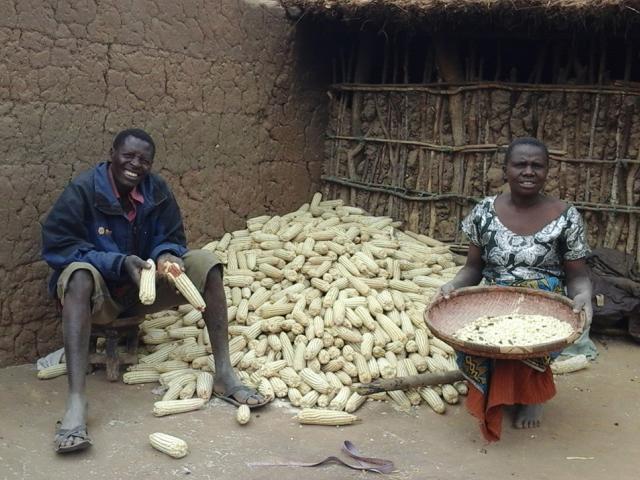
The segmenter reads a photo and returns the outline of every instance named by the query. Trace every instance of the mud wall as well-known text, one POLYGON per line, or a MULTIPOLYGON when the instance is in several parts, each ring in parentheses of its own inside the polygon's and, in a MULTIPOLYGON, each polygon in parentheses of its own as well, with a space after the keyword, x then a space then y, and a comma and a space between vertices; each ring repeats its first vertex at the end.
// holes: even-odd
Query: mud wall
POLYGON ((267 212, 285 212, 306 201, 319 184, 324 126, 324 81, 308 66, 307 39, 295 30, 275 2, 251 0, 103 0, 0 0, 0 225, 0 366, 29 361, 61 345, 61 330, 53 304, 46 291, 49 269, 40 259, 40 224, 54 200, 73 176, 104 159, 113 135, 123 128, 135 126, 147 129, 157 141, 156 169, 169 180, 182 207, 190 245, 196 247, 227 230, 239 229, 246 217, 267 212))

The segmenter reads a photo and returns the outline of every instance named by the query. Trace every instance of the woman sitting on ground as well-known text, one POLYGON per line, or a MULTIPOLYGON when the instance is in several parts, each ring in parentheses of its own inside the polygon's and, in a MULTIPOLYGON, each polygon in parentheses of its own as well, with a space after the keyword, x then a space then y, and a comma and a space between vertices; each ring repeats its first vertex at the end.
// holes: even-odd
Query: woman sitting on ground
MULTIPOLYGON (((546 196, 542 192, 549 169, 549 155, 545 144, 533 138, 520 138, 511 143, 506 152, 504 170, 511 192, 486 198, 477 205, 462 223, 462 229, 471 242, 466 263, 453 280, 442 287, 442 294, 446 297, 455 289, 479 284, 482 280, 488 284, 542 289, 566 295, 574 300, 575 311, 585 310, 589 324, 592 316, 591 289, 585 259, 589 251, 586 241, 583 221, 578 211, 561 200, 546 196)), ((467 403, 468 408, 473 415, 480 419, 482 432, 487 440, 494 441, 500 439, 503 405, 517 405, 513 424, 517 428, 532 428, 540 425, 543 404, 555 395, 553 376, 549 368, 550 356, 525 361, 489 359, 458 353, 458 364, 472 386, 467 403)), ((595 345, 588 339, 588 328, 576 344, 590 357, 595 356, 595 345)))

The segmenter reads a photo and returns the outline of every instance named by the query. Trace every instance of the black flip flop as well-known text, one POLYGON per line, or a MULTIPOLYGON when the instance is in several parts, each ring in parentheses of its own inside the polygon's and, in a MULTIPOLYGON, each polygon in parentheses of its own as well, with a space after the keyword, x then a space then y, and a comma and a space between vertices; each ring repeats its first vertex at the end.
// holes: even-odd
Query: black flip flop
POLYGON ((214 396, 237 407, 243 405, 247 405, 251 409, 255 409, 263 407, 269 403, 269 402, 266 398, 263 403, 254 404, 242 403, 237 401, 233 396, 235 394, 241 391, 246 391, 251 392, 251 395, 256 395, 257 391, 245 385, 239 385, 224 393, 225 394, 214 392, 214 396))
POLYGON ((65 453, 83 450, 92 445, 92 441, 89 436, 86 425, 84 424, 79 425, 71 429, 64 429, 60 427, 61 423, 58 422, 55 434, 54 447, 56 453, 65 453), (71 437, 76 437, 82 440, 73 445, 68 447, 63 447, 62 443, 71 437))

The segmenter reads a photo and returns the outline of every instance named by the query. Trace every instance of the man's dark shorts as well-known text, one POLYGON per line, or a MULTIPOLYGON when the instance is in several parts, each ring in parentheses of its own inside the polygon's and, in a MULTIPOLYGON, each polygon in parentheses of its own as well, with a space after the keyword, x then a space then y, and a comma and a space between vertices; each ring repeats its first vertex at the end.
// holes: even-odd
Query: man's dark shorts
MULTIPOLYGON (((67 290, 68 284, 72 274, 78 270, 87 270, 92 275, 94 282, 94 290, 92 296, 92 323, 99 325, 108 325, 119 317, 139 316, 167 309, 187 303, 183 296, 177 292, 174 286, 163 276, 158 277, 156 285, 156 301, 151 305, 142 305, 139 300, 137 287, 132 285, 123 292, 117 294, 109 290, 102 276, 95 267, 88 263, 80 262, 74 262, 67 266, 60 275, 57 284, 57 296, 64 305, 64 294, 67 290)), ((206 250, 190 250, 182 257, 187 275, 203 295, 207 276, 210 270, 221 263, 217 256, 213 252, 206 250)))

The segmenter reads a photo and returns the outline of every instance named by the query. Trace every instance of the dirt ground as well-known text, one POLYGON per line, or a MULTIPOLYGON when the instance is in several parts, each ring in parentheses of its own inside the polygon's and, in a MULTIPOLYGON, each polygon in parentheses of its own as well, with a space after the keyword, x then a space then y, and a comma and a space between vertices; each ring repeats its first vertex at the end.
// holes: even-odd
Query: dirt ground
POLYGON ((584 480, 608 478, 619 480, 636 479, 640 470, 638 447, 640 443, 640 346, 624 340, 598 338, 600 357, 588 370, 557 378, 558 394, 548 405, 542 428, 523 431, 512 429, 505 420, 502 441, 489 445, 483 440, 474 421, 461 405, 449 407, 446 414, 441 416, 422 405, 410 413, 399 413, 388 403, 368 402, 359 411, 361 424, 345 427, 299 426, 292 418, 296 412, 288 403, 278 402, 255 414, 247 426, 239 426, 234 420, 234 408, 217 400, 202 411, 162 418, 154 418, 150 413, 154 397, 151 385, 128 386, 121 383, 109 384, 102 370, 89 376, 90 413, 89 430, 95 444, 89 451, 66 456, 54 455, 52 447, 54 424, 62 413, 66 392, 66 377, 43 382, 36 379, 33 365, 0 369, 0 479, 153 479, 176 478, 211 479, 280 479, 368 478, 378 476, 335 465, 312 468, 278 467, 248 467, 248 462, 285 460, 316 461, 330 455, 337 455, 344 440, 351 440, 364 455, 391 459, 397 470, 386 478, 405 479, 577 479, 584 480), (191 454, 179 460, 169 458, 151 448, 146 437, 156 430, 176 435, 188 441, 191 454))

